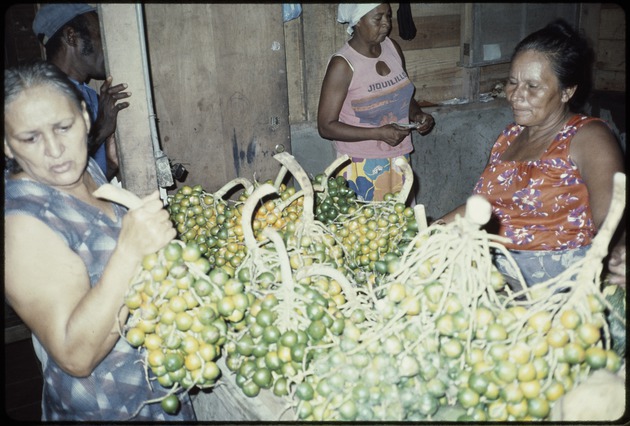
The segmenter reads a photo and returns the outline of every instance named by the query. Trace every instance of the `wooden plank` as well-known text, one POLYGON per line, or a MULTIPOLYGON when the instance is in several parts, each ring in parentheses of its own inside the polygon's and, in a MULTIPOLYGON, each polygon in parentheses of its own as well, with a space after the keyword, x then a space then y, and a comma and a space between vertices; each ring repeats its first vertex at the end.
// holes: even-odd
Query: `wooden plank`
POLYGON ((599 38, 600 14, 601 8, 601 4, 596 3, 592 4, 581 4, 580 9, 579 27, 584 33, 595 52, 597 51, 597 45, 599 38))
POLYGON ((349 38, 344 25, 337 23, 337 4, 303 3, 303 29, 305 60, 306 102, 307 120, 316 122, 321 86, 329 59, 349 38))
POLYGON ((457 97, 462 97, 462 79, 463 77, 462 68, 457 65, 460 49, 458 45, 457 47, 450 47, 421 50, 414 50, 405 52, 405 58, 409 75, 416 88, 415 98, 420 102, 424 101, 432 103, 439 103, 457 97))
POLYGON ((501 64, 497 64, 481 67, 480 72, 479 87, 480 93, 486 93, 492 91, 495 85, 499 83, 505 85, 509 73, 510 63, 503 63, 501 64))
POLYGON ((616 71, 598 70, 595 75, 594 82, 594 89, 604 91, 613 91, 626 92, 626 71, 616 71))
POLYGON ((253 398, 247 397, 235 382, 236 375, 227 368, 224 356, 216 361, 222 373, 220 380, 216 386, 208 390, 201 391, 192 398, 195 411, 198 421, 252 421, 285 422, 295 420, 296 416, 295 412, 284 399, 275 395, 268 389, 261 389, 259 394, 253 398))
MULTIPOLYGON (((405 52, 407 67, 410 72, 410 76, 417 89, 416 100, 434 103, 440 103, 455 98, 464 98, 471 95, 464 91, 465 68, 459 67, 457 59, 459 58, 459 47, 447 48, 405 52)), ((505 63, 480 67, 480 73, 478 77, 479 93, 483 93, 491 91, 495 84, 500 82, 504 83, 509 71, 509 63, 505 63)))
POLYGON ((451 15, 425 17, 417 17, 412 15, 417 32, 415 38, 411 40, 404 40, 400 38, 399 31, 399 27, 397 19, 392 19, 392 29, 389 37, 398 42, 404 52, 411 50, 422 49, 429 49, 456 46, 460 46, 460 30, 461 24, 460 20, 461 16, 453 14, 451 15))
POLYGON ((150 3, 145 5, 159 128, 165 151, 170 158, 185 165, 189 172, 186 183, 202 185, 206 191, 214 191, 237 176, 264 180, 274 177, 280 166, 272 157, 276 145, 283 145, 286 151, 290 151, 287 81, 281 4, 168 4, 150 3), (255 37, 250 29, 256 23, 255 37))
POLYGON ((462 14, 460 34, 461 42, 460 61, 459 66, 467 66, 472 62, 473 52, 473 8, 472 3, 465 3, 462 14))
POLYGON ((597 55, 596 70, 617 71, 623 72, 626 68, 626 57, 625 40, 621 41, 615 40, 607 40, 603 39, 599 41, 599 48, 597 55))
POLYGON ((477 101, 479 98, 479 79, 480 71, 479 67, 468 67, 463 69, 464 73, 462 83, 463 81, 462 93, 463 91, 463 97, 469 101, 477 101))
POLYGON ((304 44, 302 33, 302 18, 300 17, 284 23, 284 33, 286 56, 286 60, 287 76, 292 76, 287 81, 287 86, 289 106, 289 121, 291 124, 306 121, 306 102, 305 98, 306 94, 305 69, 305 53, 303 48, 304 44))
POLYGON ((209 190, 210 182, 222 180, 227 173, 223 150, 214 153, 208 140, 212 134, 221 134, 221 112, 217 101, 218 97, 216 80, 219 70, 208 64, 217 62, 213 43, 214 31, 212 24, 212 10, 210 5, 192 4, 171 5, 154 3, 144 5, 154 89, 154 99, 159 129, 164 151, 171 160, 183 164, 189 172, 187 182, 200 184, 209 190), (203 52, 203 55, 191 55, 190 52, 203 52))
POLYGON ((127 83, 132 96, 129 100, 130 106, 119 114, 117 119, 116 140, 120 171, 123 186, 141 197, 149 194, 158 188, 157 176, 151 134, 151 128, 147 97, 151 90, 145 83, 145 68, 142 60, 141 31, 137 10, 134 4, 122 4, 106 3, 98 6, 107 70, 114 78, 114 84, 127 83))
POLYGON ((417 91, 416 100, 423 105, 429 104, 430 105, 439 104, 457 98, 463 98, 462 82, 463 78, 463 71, 461 70, 454 71, 452 76, 449 81, 441 80, 432 81, 431 85, 423 88, 417 91))
POLYGON ((600 27, 599 38, 603 40, 626 40, 626 15, 623 9, 619 5, 611 4, 606 4, 606 6, 602 5, 600 16, 600 27))
POLYGON ((288 100, 282 10, 282 4, 213 4, 213 23, 216 39, 217 64, 226 64, 222 72, 218 73, 217 80, 222 116, 223 138, 218 140, 218 147, 224 147, 226 143, 225 137, 229 137, 231 146, 226 159, 231 160, 233 166, 225 180, 240 176, 264 180, 274 178, 281 165, 273 159, 275 145, 282 145, 284 150, 290 152, 290 142, 288 100), (252 38, 251 23, 256 23, 256 37, 252 38))
POLYGON ((457 60, 458 62, 460 48, 457 46, 455 47, 448 47, 436 49, 422 50, 416 50, 404 52, 409 75, 416 84, 423 84, 421 80, 424 75, 438 73, 445 69, 457 67, 457 60))
MULTIPOLYGON (((410 3, 412 16, 417 17, 427 17, 449 15, 455 13, 462 14, 465 3, 437 3, 415 2, 410 3)), ((392 11, 395 17, 399 6, 395 3, 391 3, 392 11)))

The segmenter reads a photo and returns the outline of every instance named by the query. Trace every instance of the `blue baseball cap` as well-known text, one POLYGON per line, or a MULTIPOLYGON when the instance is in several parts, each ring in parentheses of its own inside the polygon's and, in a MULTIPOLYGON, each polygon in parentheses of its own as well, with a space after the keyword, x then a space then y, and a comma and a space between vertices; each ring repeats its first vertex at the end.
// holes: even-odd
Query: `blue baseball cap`
POLYGON ((53 3, 43 5, 37 13, 33 23, 32 28, 37 38, 45 45, 51 37, 67 23, 76 17, 85 13, 97 11, 96 7, 91 6, 87 4, 75 3, 53 3))

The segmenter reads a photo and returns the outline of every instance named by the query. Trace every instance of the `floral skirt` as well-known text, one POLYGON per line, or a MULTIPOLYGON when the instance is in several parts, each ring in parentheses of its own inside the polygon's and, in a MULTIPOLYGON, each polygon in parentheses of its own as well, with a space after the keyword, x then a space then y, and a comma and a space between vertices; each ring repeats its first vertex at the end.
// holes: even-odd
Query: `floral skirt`
POLYGON ((340 171, 338 175, 343 176, 348 182, 349 187, 356 193, 359 200, 366 201, 382 201, 386 193, 394 193, 401 190, 404 182, 404 178, 400 169, 394 165, 397 158, 404 158, 409 164, 410 160, 409 153, 400 157, 372 159, 367 159, 352 157, 351 162, 340 171))

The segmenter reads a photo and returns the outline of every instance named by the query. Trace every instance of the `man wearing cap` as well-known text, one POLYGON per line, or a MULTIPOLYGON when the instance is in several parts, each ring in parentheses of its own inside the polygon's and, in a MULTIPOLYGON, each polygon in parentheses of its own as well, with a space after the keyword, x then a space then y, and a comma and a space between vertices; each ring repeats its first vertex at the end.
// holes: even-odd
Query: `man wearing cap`
POLYGON ((101 41, 100 26, 96 8, 87 4, 54 3, 43 5, 39 10, 34 20, 32 28, 36 36, 45 47, 47 60, 58 67, 72 80, 83 94, 92 120, 89 142, 89 151, 110 180, 116 173, 118 166, 114 136, 118 112, 129 106, 129 102, 117 102, 121 99, 128 98, 132 94, 122 91, 128 87, 125 83, 112 86, 112 76, 106 76, 104 54, 101 41), (100 95, 88 85, 90 79, 105 80, 100 89, 100 95))

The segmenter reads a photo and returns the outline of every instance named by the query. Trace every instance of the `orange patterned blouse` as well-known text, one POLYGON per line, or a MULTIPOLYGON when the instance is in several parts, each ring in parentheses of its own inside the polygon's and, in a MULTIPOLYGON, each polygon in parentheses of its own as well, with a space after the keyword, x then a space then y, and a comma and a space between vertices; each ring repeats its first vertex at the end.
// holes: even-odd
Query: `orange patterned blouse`
POLYGON ((514 123, 508 126, 500 135, 491 150, 489 162, 474 189, 474 193, 484 196, 492 204, 493 212, 500 224, 499 234, 510 239, 513 243, 504 245, 509 249, 518 250, 559 250, 572 249, 589 245, 596 232, 592 217, 587 189, 576 165, 570 158, 569 151, 571 140, 581 126, 591 121, 600 119, 581 115, 574 115, 557 135, 538 161, 501 161, 500 157, 524 128, 514 123))

